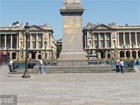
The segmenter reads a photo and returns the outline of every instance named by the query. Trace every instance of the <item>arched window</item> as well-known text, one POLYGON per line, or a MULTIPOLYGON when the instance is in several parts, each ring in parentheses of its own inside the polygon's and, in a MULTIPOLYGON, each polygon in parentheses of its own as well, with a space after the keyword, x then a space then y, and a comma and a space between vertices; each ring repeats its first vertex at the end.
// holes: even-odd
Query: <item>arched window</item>
POLYGON ((127 51, 126 53, 126 57, 129 58, 130 58, 130 51, 127 51))
POLYGON ((120 57, 124 57, 124 52, 122 50, 120 53, 120 57))
POLYGON ((14 53, 16 52, 12 53, 12 59, 16 59, 16 53, 14 53))
POLYGON ((136 51, 132 51, 132 57, 135 58, 136 58, 136 51))
POLYGON ((140 51, 138 51, 138 57, 140 57, 140 51))
POLYGON ((110 54, 108 54, 108 58, 110 58, 110 54))

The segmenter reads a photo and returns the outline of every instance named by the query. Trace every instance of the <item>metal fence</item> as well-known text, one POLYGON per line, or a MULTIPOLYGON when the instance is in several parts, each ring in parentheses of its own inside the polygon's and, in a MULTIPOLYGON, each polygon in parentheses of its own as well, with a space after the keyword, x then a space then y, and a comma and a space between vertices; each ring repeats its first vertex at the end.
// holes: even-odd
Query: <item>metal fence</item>
MULTIPOLYGON (((87 66, 102 65, 109 65, 111 69, 112 68, 116 68, 116 64, 115 60, 85 60, 85 63, 86 61, 88 65, 87 66)), ((17 61, 13 63, 13 69, 25 69, 25 62, 21 62, 17 61)), ((47 61, 43 61, 43 66, 57 66, 57 64, 59 61, 57 60, 49 60, 47 61)), ((134 68, 134 61, 132 60, 125 60, 124 63, 124 68, 134 68)), ((33 62, 28 62, 28 68, 32 69, 33 68, 35 67, 33 66, 39 66, 39 62, 35 61, 31 61, 33 62)), ((62 62, 71 62, 71 63, 74 61, 61 61, 62 62)), ((84 65, 79 65, 82 66, 84 65)), ((79 60, 78 62, 80 62, 79 60)), ((83 62, 82 60, 81 62, 83 62)))

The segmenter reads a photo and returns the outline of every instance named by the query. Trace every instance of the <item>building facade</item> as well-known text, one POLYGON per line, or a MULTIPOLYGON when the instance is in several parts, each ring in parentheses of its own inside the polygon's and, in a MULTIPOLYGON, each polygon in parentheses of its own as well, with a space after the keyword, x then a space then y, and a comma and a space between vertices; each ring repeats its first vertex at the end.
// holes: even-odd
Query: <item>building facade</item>
MULTIPOLYGON (((53 31, 51 27, 50 28, 48 24, 44 24, 46 25, 34 25, 30 26, 28 42, 28 55, 29 59, 33 59, 36 60, 41 58, 44 59, 55 59, 56 57, 56 41, 54 39, 53 35, 53 31)), ((11 59, 25 59, 26 47, 26 36, 24 26, 25 25, 17 23, 10 26, 4 27, 0 27, 0 53, 8 54, 10 60, 11 59)))
POLYGON ((94 24, 88 23, 87 26, 84 27, 83 32, 83 46, 87 54, 96 55, 97 55, 98 58, 132 58, 136 58, 140 57, 140 25, 136 25, 132 26, 127 24, 124 26, 118 26, 114 23, 108 24, 109 25, 101 24, 94 24))

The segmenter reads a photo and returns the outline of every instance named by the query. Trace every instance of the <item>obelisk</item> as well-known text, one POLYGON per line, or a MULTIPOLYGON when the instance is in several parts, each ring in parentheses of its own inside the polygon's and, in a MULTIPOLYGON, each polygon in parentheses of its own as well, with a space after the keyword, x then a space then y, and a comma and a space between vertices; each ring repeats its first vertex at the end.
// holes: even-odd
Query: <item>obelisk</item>
MULTIPOLYGON (((63 24, 62 41, 62 50, 60 55, 59 60, 70 60, 68 61, 72 60, 75 64, 76 62, 77 64, 74 65, 79 65, 79 66, 81 65, 81 63, 79 64, 76 61, 81 60, 86 60, 86 54, 83 49, 83 43, 82 26, 82 15, 84 11, 84 10, 85 9, 81 8, 81 4, 80 0, 64 0, 63 6, 61 7, 60 12, 63 18, 63 22, 62 26, 63 24)), ((65 62, 65 65, 71 66, 72 65, 68 63, 66 64, 65 62)), ((85 65, 86 64, 82 64, 83 65, 85 65)), ((60 65, 62 64, 57 64, 60 65)))

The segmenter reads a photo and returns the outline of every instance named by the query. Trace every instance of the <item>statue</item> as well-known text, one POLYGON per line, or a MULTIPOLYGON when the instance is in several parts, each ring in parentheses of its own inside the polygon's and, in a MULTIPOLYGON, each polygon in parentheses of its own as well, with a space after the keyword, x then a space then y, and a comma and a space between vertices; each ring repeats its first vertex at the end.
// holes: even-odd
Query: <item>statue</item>
POLYGON ((64 4, 80 4, 80 0, 64 0, 64 4))

